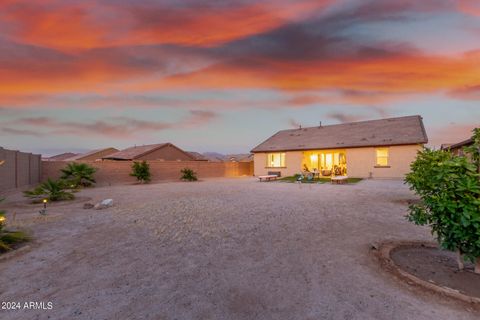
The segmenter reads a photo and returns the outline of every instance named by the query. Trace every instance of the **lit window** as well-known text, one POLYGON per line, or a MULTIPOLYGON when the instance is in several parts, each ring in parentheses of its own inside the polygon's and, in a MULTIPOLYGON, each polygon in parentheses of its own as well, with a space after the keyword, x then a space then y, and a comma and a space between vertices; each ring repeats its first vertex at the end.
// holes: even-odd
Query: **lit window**
POLYGON ((268 154, 267 155, 267 167, 285 167, 285 153, 270 153, 268 154))
POLYGON ((388 166, 389 164, 389 152, 388 148, 377 148, 376 151, 376 165, 379 166, 388 166))

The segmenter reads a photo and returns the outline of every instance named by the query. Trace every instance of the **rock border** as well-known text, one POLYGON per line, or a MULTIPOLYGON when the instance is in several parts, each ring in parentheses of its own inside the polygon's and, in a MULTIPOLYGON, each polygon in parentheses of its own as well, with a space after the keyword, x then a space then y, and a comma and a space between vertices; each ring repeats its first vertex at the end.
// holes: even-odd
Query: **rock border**
POLYGON ((437 248, 439 247, 436 243, 419 241, 387 241, 389 242, 384 242, 378 245, 375 244, 371 246, 371 251, 378 260, 382 268, 395 276, 399 280, 408 285, 420 287, 427 290, 441 295, 447 297, 455 299, 473 306, 480 309, 480 298, 464 294, 454 289, 448 287, 437 285, 419 278, 397 266, 391 257, 391 254, 393 250, 403 247, 414 247, 437 248))

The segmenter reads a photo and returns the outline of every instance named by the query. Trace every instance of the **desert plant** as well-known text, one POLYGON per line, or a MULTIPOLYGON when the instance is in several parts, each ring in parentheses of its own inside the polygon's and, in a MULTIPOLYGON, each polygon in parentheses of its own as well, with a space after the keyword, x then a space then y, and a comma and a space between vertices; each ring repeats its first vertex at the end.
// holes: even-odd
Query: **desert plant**
POLYGON ((480 274, 480 166, 479 162, 480 134, 480 129, 476 129, 473 136, 474 142, 473 147, 465 148, 466 156, 456 156, 447 151, 425 149, 418 153, 416 160, 411 164, 411 172, 407 175, 405 180, 413 191, 421 197, 421 203, 410 205, 408 219, 418 225, 429 225, 441 247, 458 253, 458 263, 459 269, 463 269, 463 258, 475 262, 475 272, 480 274))
POLYGON ((132 167, 132 173, 129 175, 136 177, 138 181, 142 183, 149 182, 151 179, 150 167, 149 164, 145 161, 141 161, 143 162, 133 162, 132 167))
MULTIPOLYGON (((5 223, 5 211, 0 211, 0 253, 2 253, 11 250, 13 245, 27 241, 30 239, 26 234, 20 231, 8 231, 4 229, 5 223)), ((0 201, 1 203, 4 199, 0 197, 0 201)))
POLYGON ((0 233, 0 253, 2 253, 11 250, 13 245, 18 244, 29 241, 31 239, 28 235, 21 231, 3 231, 1 232, 0 233))
POLYGON ((198 180, 196 172, 195 173, 192 169, 186 168, 185 168, 180 171, 181 175, 180 179, 184 181, 196 181, 198 180))
POLYGON ((54 180, 48 179, 47 181, 41 184, 34 189, 30 191, 24 191, 24 196, 35 199, 47 199, 51 201, 55 201, 68 200, 74 199, 74 194, 66 190, 67 186, 65 181, 60 179, 61 180, 54 180))
POLYGON ((71 188, 83 187, 87 187, 91 186, 95 183, 94 174, 96 171, 96 169, 87 164, 83 163, 77 163, 73 162, 68 164, 64 169, 61 169, 62 174, 61 179, 66 180, 71 188))
MULTIPOLYGON (((0 210, 0 233, 1 233, 4 227, 6 218, 5 217, 6 212, 2 210, 0 210)), ((4 201, 4 198, 0 198, 0 203, 4 201)))

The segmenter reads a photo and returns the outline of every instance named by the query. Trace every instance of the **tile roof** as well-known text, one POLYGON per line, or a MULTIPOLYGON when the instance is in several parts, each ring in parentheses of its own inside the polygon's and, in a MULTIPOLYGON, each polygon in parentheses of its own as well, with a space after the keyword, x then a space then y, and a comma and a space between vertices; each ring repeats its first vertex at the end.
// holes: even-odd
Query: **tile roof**
POLYGON ((446 149, 454 149, 461 148, 463 147, 472 145, 474 142, 473 138, 470 138, 463 141, 453 144, 452 144, 445 148, 446 149))
POLYGON ((253 149, 252 152, 286 151, 320 149, 330 149, 378 146, 405 145, 410 144, 426 144, 428 141, 421 116, 416 115, 414 116, 409 116, 385 119, 365 121, 323 126, 285 130, 280 131, 253 149))
POLYGON ((166 146, 170 143, 162 143, 160 144, 156 144, 137 146, 132 147, 124 149, 120 151, 107 156, 102 158, 105 159, 128 160, 131 160, 136 159, 144 155, 166 146))
POLYGON ((97 153, 101 153, 105 151, 112 150, 111 154, 120 151, 114 148, 110 147, 109 148, 105 148, 92 150, 88 152, 80 154, 79 154, 64 160, 69 161, 71 161, 80 160, 86 157, 88 157, 96 154, 97 153))
POLYGON ((79 155, 76 153, 66 152, 68 153, 64 153, 56 155, 46 158, 45 159, 45 160, 54 161, 63 161, 67 159, 79 155))

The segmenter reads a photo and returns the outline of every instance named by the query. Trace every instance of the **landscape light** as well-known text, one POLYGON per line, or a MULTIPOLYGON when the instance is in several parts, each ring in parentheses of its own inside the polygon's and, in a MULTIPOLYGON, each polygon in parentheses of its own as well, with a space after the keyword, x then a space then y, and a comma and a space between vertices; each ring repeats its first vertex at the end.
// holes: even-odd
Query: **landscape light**
POLYGON ((5 216, 0 216, 0 223, 2 223, 6 220, 5 216))

